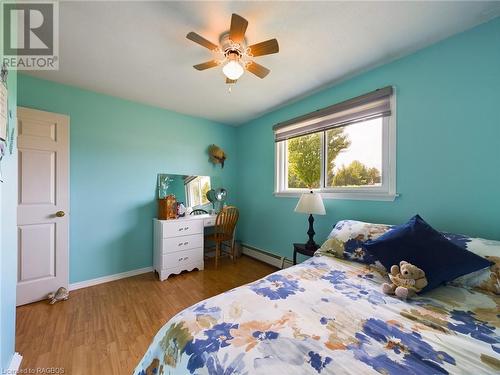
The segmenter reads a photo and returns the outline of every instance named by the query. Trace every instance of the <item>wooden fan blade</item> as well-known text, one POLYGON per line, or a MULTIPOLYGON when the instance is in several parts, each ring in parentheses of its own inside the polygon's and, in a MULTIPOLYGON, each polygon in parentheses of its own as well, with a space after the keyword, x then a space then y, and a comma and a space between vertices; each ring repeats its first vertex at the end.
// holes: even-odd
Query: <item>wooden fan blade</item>
POLYGON ((253 56, 259 56, 277 53, 279 52, 279 47, 277 39, 272 39, 262 42, 249 46, 250 51, 253 56))
POLYGON ((232 15, 229 36, 232 41, 238 43, 242 43, 244 40, 244 36, 248 25, 248 21, 242 17, 238 15, 233 13, 232 15))
POLYGON ((226 84, 234 84, 238 81, 236 80, 232 80, 228 78, 226 78, 226 84))
POLYGON ((269 74, 270 70, 259 64, 252 61, 253 62, 250 62, 246 68, 247 70, 255 75, 260 78, 264 78, 269 74))
POLYGON ((187 39, 188 39, 202 46, 211 50, 214 50, 218 48, 218 46, 204 38, 198 34, 194 32, 191 32, 186 35, 187 39))
POLYGON ((199 71, 208 69, 214 67, 218 65, 218 62, 215 60, 212 60, 199 64, 192 66, 196 69, 199 70, 199 71))

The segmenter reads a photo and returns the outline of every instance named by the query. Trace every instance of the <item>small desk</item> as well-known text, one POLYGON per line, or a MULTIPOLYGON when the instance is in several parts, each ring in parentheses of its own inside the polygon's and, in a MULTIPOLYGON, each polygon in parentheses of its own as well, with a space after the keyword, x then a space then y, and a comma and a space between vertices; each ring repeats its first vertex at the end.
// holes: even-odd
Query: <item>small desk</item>
POLYGON ((306 248, 305 244, 298 243, 294 243, 293 245, 294 249, 293 258, 293 263, 294 265, 298 264, 296 262, 297 253, 312 257, 317 249, 319 248, 319 246, 315 246, 317 247, 313 250, 310 250, 306 248))
POLYGON ((172 274, 177 274, 185 270, 190 271, 196 268, 200 270, 204 270, 204 228, 215 226, 216 215, 202 214, 204 215, 193 215, 170 220, 163 220, 153 219, 154 240, 153 243, 153 263, 154 269, 158 274, 161 281, 165 280, 172 274))

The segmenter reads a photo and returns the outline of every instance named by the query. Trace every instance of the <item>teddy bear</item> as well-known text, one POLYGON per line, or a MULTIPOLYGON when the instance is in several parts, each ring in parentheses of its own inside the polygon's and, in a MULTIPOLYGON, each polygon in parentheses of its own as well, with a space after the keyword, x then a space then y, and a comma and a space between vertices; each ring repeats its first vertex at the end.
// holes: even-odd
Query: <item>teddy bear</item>
POLYGON ((399 265, 392 265, 389 276, 391 284, 385 282, 382 286, 382 291, 386 294, 394 294, 400 298, 405 299, 414 295, 426 287, 428 283, 425 274, 425 272, 416 266, 405 261, 401 261, 399 265))

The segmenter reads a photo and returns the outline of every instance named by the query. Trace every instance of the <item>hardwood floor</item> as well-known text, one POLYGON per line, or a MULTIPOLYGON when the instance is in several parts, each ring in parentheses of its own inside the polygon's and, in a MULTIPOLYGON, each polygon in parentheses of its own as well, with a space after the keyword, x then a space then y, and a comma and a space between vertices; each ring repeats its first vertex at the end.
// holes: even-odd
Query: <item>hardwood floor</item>
POLYGON ((278 269, 248 257, 244 256, 233 263, 227 258, 220 260, 219 268, 215 269, 212 260, 206 261, 205 270, 200 272, 196 271, 175 276, 163 282, 159 282, 153 272, 70 292, 70 300, 51 305, 44 301, 17 308, 16 349, 23 357, 21 369, 52 368, 63 368, 65 374, 83 375, 114 374, 122 375, 131 373, 142 357, 157 331, 174 315, 183 309, 197 302, 233 288, 258 279, 278 269))

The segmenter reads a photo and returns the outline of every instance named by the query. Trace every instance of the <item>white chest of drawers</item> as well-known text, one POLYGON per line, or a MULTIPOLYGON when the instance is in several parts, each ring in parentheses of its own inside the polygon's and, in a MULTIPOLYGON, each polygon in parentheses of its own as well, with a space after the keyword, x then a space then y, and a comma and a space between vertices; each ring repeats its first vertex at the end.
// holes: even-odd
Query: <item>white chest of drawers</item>
POLYGON ((158 274, 161 281, 167 279, 170 275, 179 273, 185 270, 190 271, 196 268, 199 270, 204 270, 204 227, 213 226, 215 222, 215 217, 207 215, 199 215, 173 220, 153 220, 154 235, 153 248, 153 257, 154 269, 158 274))

